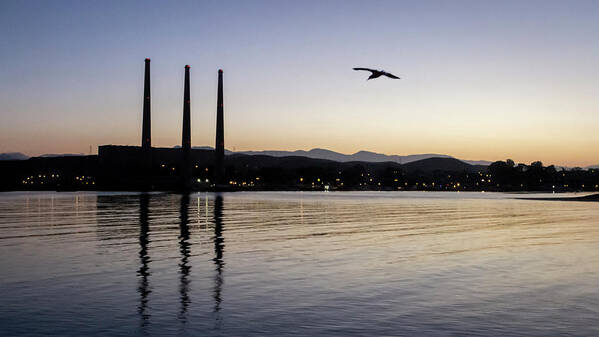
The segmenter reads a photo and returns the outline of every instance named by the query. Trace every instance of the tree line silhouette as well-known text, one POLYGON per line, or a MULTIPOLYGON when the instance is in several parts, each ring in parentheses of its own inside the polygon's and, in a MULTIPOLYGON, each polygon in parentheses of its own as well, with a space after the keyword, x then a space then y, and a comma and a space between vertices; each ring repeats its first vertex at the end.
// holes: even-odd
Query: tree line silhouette
MULTIPOLYGON (((599 169, 586 169, 578 168, 568 169, 545 166, 539 160, 528 164, 516 164, 513 160, 497 161, 487 166, 470 165, 452 158, 431 158, 405 164, 390 162, 340 162, 302 157, 283 157, 233 155, 225 157, 225 182, 231 190, 380 190, 388 191, 407 190, 440 191, 541 191, 548 192, 599 191, 599 169)), ((125 166, 111 173, 118 179, 109 184, 97 179, 99 174, 106 173, 98 165, 97 156, 84 157, 44 158, 22 161, 12 161, 0 163, 0 190, 136 190, 140 186, 133 183, 145 177, 138 168, 125 166)), ((153 189, 166 190, 175 185, 181 170, 177 157, 158 161, 150 170, 153 189)), ((208 190, 214 180, 214 165, 212 151, 197 151, 192 168, 192 176, 201 190, 208 190)))

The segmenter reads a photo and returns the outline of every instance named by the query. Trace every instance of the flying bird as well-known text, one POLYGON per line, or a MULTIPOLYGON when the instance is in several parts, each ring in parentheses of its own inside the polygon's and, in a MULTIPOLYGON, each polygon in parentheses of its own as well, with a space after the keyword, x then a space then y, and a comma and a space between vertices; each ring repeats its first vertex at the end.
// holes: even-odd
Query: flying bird
POLYGON ((386 76, 393 79, 400 79, 400 78, 390 73, 386 72, 383 70, 378 70, 366 68, 353 68, 353 70, 357 70, 358 71, 362 70, 371 72, 372 73, 368 78, 367 80, 374 79, 384 75, 385 76, 386 76))

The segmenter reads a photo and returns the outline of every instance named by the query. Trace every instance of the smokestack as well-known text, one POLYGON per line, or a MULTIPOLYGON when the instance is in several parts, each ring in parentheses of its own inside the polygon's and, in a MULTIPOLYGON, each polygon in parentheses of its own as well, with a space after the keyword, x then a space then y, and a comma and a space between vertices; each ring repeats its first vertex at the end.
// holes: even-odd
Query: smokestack
POLYGON ((191 146, 191 133, 190 110, 190 76, 189 74, 190 66, 186 64, 185 69, 184 96, 183 113, 182 136, 182 165, 181 174, 183 181, 183 188, 188 189, 191 181, 191 162, 190 158, 191 146))
POLYGON ((219 69, 218 74, 218 85, 217 108, 216 133, 215 156, 215 166, 216 184, 222 184, 224 177, 224 116, 223 93, 223 73, 222 69, 219 69))
POLYGON ((150 86, 150 58, 145 58, 145 72, 144 87, 143 110, 142 135, 142 148, 147 149, 151 148, 151 109, 150 86))
POLYGON ((189 150, 191 147, 191 141, 190 118, 190 79, 189 74, 190 66, 186 64, 185 69, 184 96, 183 113, 182 138, 182 148, 189 150))

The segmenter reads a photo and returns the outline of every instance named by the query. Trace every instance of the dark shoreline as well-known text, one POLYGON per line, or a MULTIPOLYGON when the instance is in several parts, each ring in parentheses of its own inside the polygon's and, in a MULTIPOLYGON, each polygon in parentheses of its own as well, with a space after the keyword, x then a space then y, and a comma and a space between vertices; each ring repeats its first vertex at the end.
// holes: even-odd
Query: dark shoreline
POLYGON ((526 200, 530 200, 551 201, 576 201, 595 202, 599 202, 599 193, 595 193, 597 194, 585 195, 587 196, 573 197, 569 197, 547 198, 520 198, 518 199, 526 200))
MULTIPOLYGON (((217 188, 207 188, 191 189, 187 191, 177 190, 150 190, 128 189, 35 189, 27 190, 23 189, 7 190, 0 190, 0 192, 78 192, 123 192, 146 193, 173 193, 177 194, 184 193, 211 192, 217 193, 222 192, 323 192, 323 190, 290 188, 275 188, 247 189, 224 186, 217 188)), ((525 200, 552 201, 576 201, 599 202, 599 193, 595 193, 590 195, 571 197, 514 197, 514 199, 525 200)), ((378 190, 370 189, 348 189, 344 190, 331 190, 331 192, 358 192, 373 191, 394 192, 397 190, 383 189, 378 190)), ((524 192, 502 191, 487 191, 491 193, 502 193, 518 195, 525 195, 531 193, 551 193, 546 191, 524 192)), ((463 192, 483 192, 481 191, 455 191, 439 190, 435 191, 425 190, 402 190, 402 192, 444 192, 448 193, 463 192)))

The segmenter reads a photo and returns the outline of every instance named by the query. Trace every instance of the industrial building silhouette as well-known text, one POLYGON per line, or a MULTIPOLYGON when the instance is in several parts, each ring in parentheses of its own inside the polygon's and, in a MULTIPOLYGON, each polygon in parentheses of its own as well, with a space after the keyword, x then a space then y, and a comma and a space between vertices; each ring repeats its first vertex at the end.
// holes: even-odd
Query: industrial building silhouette
POLYGON ((121 189, 126 186, 136 190, 161 190, 168 189, 189 190, 202 188, 227 189, 225 182, 224 123, 223 74, 222 68, 218 70, 218 84, 215 150, 193 149, 191 145, 191 110, 190 87, 190 65, 185 66, 183 102, 182 137, 180 148, 160 148, 152 147, 151 136, 151 98, 150 59, 146 58, 145 63, 141 146, 102 145, 98 147, 98 183, 105 187, 117 187, 121 189))
POLYGON ((225 158, 224 139, 224 108, 223 71, 218 71, 215 150, 192 148, 191 139, 190 66, 185 67, 183 102, 183 116, 181 146, 176 148, 162 148, 152 147, 151 136, 151 120, 150 59, 145 59, 141 140, 140 146, 127 146, 105 145, 99 146, 98 155, 49 157, 36 157, 25 160, 0 161, 0 191, 33 190, 175 191, 206 190, 227 191, 254 190, 409 190, 452 191, 459 190, 482 191, 599 191, 599 171, 594 169, 582 170, 559 171, 553 166, 543 167, 539 161, 528 166, 523 164, 514 167, 506 162, 495 162, 488 167, 468 164, 455 158, 429 158, 402 164, 391 162, 337 161, 289 155, 281 157, 259 154, 229 153, 225 158))
POLYGON ((214 149, 201 149, 192 147, 190 66, 185 66, 181 147, 172 148, 152 147, 151 120, 150 59, 145 59, 141 140, 140 146, 101 145, 98 149, 98 155, 51 157, 37 157, 24 160, 0 161, 0 190, 48 190, 171 191, 211 190, 222 191, 257 190, 405 190, 530 191, 599 191, 599 171, 591 169, 585 170, 557 171, 554 166, 545 167, 539 162, 528 165, 511 166, 503 162, 495 162, 488 167, 468 164, 454 158, 429 158, 402 164, 391 162, 363 162, 358 161, 342 162, 298 156, 288 156, 278 157, 260 154, 229 153, 225 157, 224 140, 224 95, 222 70, 218 71, 216 119, 216 136, 214 149))

